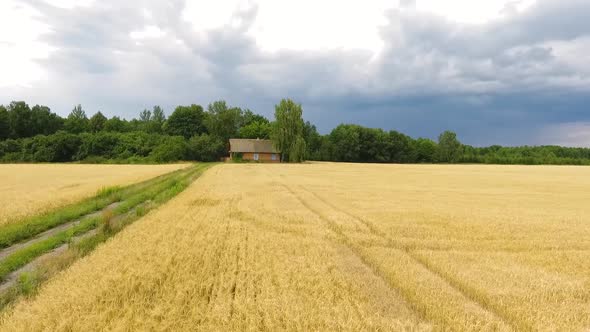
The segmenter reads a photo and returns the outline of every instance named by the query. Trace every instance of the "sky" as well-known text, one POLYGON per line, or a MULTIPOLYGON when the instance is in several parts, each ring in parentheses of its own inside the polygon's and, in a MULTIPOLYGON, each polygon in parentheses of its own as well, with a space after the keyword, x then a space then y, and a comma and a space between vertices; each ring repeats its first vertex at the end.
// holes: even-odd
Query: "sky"
POLYGON ((250 109, 272 119, 275 104, 288 97, 303 105, 305 119, 315 124, 321 133, 327 133, 340 123, 351 123, 403 132, 413 137, 436 138, 443 130, 454 130, 463 143, 479 146, 498 144, 513 146, 551 144, 590 147, 590 0, 578 0, 219 0, 213 1, 157 0, 1 0, 0 5, 0 105, 20 100, 48 106, 56 113, 66 116, 76 104, 81 104, 89 116, 100 110, 107 116, 136 117, 142 109, 161 104, 169 115, 175 106, 195 103, 204 105, 223 98, 231 105, 250 109))

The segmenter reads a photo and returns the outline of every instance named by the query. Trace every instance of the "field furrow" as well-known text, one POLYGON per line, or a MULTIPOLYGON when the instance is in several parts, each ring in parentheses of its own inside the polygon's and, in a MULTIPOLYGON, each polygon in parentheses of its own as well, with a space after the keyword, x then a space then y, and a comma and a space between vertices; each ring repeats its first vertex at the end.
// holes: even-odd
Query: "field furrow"
POLYGON ((437 272, 418 259, 411 251, 394 249, 398 247, 393 240, 387 237, 380 232, 370 223, 344 211, 343 209, 330 204, 313 193, 298 186, 298 193, 286 186, 289 191, 307 208, 329 224, 332 229, 340 235, 345 243, 377 274, 389 282, 390 286, 404 295, 405 299, 426 319, 433 321, 441 328, 453 324, 469 325, 483 329, 504 330, 510 330, 512 323, 485 302, 480 300, 470 292, 466 292, 459 283, 437 272), (393 266, 384 266, 366 250, 382 243, 387 243, 386 248, 393 250, 400 261, 404 262, 403 268, 407 270, 419 271, 419 274, 396 278, 397 271, 392 271, 393 266), (432 287, 433 291, 421 293, 418 297, 412 296, 411 292, 415 291, 414 284, 417 279, 425 280, 418 287, 422 290, 432 287), (444 300, 448 301, 444 308, 437 308, 444 300))

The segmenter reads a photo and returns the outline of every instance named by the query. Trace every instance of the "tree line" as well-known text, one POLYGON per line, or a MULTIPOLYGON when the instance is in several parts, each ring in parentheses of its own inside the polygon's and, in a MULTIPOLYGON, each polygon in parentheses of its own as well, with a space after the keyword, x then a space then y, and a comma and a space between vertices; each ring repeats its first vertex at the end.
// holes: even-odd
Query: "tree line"
POLYGON ((216 161, 227 154, 229 137, 269 139, 272 125, 268 119, 249 110, 228 106, 225 101, 217 101, 209 104, 206 110, 200 105, 177 106, 168 118, 160 105, 141 111, 136 119, 128 120, 115 116, 108 118, 100 111, 89 117, 81 105, 75 106, 67 117, 63 118, 52 112, 49 107, 38 105, 31 107, 21 100, 5 106, 0 105, 0 162, 68 162, 73 161, 96 162, 165 162, 183 160, 216 161))
POLYGON ((443 132, 436 141, 425 138, 414 138, 394 130, 389 131, 352 124, 341 124, 326 135, 321 135, 313 124, 304 121, 302 106, 289 99, 283 99, 275 107, 275 117, 272 121, 248 109, 230 106, 223 100, 210 103, 206 109, 195 104, 176 107, 168 117, 160 106, 141 111, 136 119, 128 120, 115 116, 108 118, 100 111, 88 117, 81 105, 75 106, 66 118, 60 117, 46 106, 38 105, 31 107, 23 101, 13 102, 5 106, 0 105, 0 162, 117 162, 124 163, 167 162, 183 160, 214 161, 228 155, 228 138, 252 138, 271 139, 281 154, 282 161, 299 162, 305 160, 381 163, 478 163, 501 164, 590 164, 590 149, 549 146, 504 147, 500 146, 476 147, 462 144, 451 130, 443 132))
POLYGON ((437 141, 425 138, 419 138, 415 139, 397 131, 385 131, 381 129, 368 128, 352 124, 343 124, 338 126, 328 135, 311 137, 308 142, 313 142, 309 154, 312 160, 381 163, 475 163, 498 164, 519 164, 536 165, 545 164, 568 165, 590 165, 590 149, 553 146, 538 146, 504 147, 497 145, 486 147, 475 147, 461 143, 454 132, 446 131, 440 134, 437 141))

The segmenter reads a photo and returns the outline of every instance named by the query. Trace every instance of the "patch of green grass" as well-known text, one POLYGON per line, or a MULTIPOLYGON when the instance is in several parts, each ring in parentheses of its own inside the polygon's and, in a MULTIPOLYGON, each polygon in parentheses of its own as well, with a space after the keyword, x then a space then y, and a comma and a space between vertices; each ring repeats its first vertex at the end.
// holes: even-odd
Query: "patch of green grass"
POLYGON ((17 283, 18 290, 21 294, 26 295, 30 295, 35 292, 37 288, 39 283, 39 279, 36 273, 29 272, 25 272, 20 274, 18 278, 17 283))
POLYGON ((121 191, 122 188, 119 186, 115 186, 111 187, 108 187, 102 188, 97 191, 96 197, 105 198, 103 197, 108 197, 116 193, 121 191))
POLYGON ((77 254, 81 257, 85 256, 87 254, 93 250, 101 243, 105 242, 109 237, 109 235, 102 232, 98 232, 95 236, 84 238, 70 246, 71 249, 75 250, 77 254))

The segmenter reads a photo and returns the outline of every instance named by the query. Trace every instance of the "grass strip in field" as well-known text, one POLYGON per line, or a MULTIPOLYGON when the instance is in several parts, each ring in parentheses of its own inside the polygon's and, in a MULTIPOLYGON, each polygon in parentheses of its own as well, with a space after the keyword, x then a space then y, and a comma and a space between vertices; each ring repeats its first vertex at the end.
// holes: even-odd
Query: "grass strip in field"
POLYGON ((27 239, 19 242, 11 246, 6 248, 0 249, 0 261, 6 257, 19 250, 41 241, 49 237, 59 233, 70 229, 81 222, 82 220, 94 217, 97 217, 101 214, 110 213, 110 209, 111 210, 120 203, 116 202, 100 210, 86 215, 81 218, 68 222, 62 224, 27 239))
POLYGON ((101 225, 106 226, 105 231, 86 240, 86 251, 92 248, 128 224, 145 214, 149 210, 163 203, 182 191, 210 165, 197 165, 184 172, 169 175, 164 181, 158 181, 131 196, 110 212, 108 216, 86 218, 73 227, 17 251, 0 261, 0 280, 4 280, 8 275, 29 263, 38 257, 68 242, 73 238, 96 228, 101 225), (117 227, 113 227, 110 222, 114 217, 121 217, 117 227), (124 215, 134 209, 137 209, 135 214, 124 215), (90 243, 94 243, 91 248, 87 248, 90 243), (101 240, 91 239, 95 237, 101 240))
POLYGON ((65 243, 73 237, 88 231, 98 226, 102 218, 98 217, 86 219, 71 229, 57 234, 42 241, 33 244, 10 255, 0 262, 0 280, 4 280, 8 274, 27 264, 39 256, 65 243))
POLYGON ((52 228, 67 222, 72 221, 85 215, 101 209, 119 200, 120 188, 110 188, 107 194, 100 193, 96 196, 76 204, 71 205, 56 211, 43 215, 30 218, 22 222, 8 224, 0 228, 0 248, 6 248, 20 241, 25 240, 52 228))
POLYGON ((102 210, 110 204, 124 200, 134 195, 143 191, 146 187, 163 182, 175 175, 190 172, 192 168, 179 170, 139 183, 123 187, 113 187, 102 189, 93 197, 84 200, 44 214, 27 218, 21 221, 0 226, 0 249, 9 247, 14 244, 28 239, 52 228, 79 218, 96 211, 102 210))

